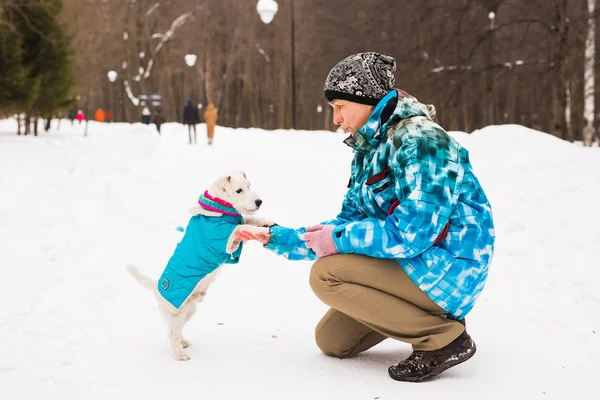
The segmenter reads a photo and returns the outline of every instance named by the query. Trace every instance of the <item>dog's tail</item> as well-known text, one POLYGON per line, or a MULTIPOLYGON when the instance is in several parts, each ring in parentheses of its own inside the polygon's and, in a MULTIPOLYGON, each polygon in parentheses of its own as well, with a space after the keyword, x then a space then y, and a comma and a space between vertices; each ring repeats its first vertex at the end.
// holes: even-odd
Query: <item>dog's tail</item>
POLYGON ((129 264, 126 266, 126 270, 142 285, 147 288, 151 290, 156 290, 157 281, 141 273, 137 267, 133 265, 129 264))

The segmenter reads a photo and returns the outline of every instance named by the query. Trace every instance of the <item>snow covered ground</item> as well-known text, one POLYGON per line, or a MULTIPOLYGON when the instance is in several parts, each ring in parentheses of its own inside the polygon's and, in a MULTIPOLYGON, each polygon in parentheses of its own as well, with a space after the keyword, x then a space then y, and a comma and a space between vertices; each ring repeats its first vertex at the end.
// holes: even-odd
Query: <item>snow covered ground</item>
POLYGON ((221 173, 236 168, 245 170, 265 202, 259 214, 295 228, 328 219, 337 213, 348 178, 351 153, 338 133, 217 128, 214 146, 206 146, 204 125, 199 126, 197 146, 188 146, 186 129, 180 124, 164 124, 162 137, 157 135, 152 126, 90 123, 88 137, 83 138, 83 126, 62 120, 61 129, 35 137, 15 136, 15 121, 0 122, 0 395, 4 399, 308 399, 599 399, 600 387, 600 149, 572 145, 545 134, 514 125, 485 128, 470 135, 452 132, 470 151, 473 164, 492 204, 497 231, 496 252, 486 289, 468 319, 468 329, 478 346, 477 356, 426 384, 397 383, 387 376, 387 367, 410 354, 410 346, 389 340, 353 359, 339 360, 322 355, 313 341, 313 328, 327 308, 313 294, 308 284, 309 263, 287 261, 263 249, 257 242, 247 244, 239 264, 225 267, 185 332, 192 343, 189 362, 173 361, 164 326, 151 295, 124 272, 124 264, 133 263, 157 278, 182 234, 175 229, 185 224, 199 194, 221 173))

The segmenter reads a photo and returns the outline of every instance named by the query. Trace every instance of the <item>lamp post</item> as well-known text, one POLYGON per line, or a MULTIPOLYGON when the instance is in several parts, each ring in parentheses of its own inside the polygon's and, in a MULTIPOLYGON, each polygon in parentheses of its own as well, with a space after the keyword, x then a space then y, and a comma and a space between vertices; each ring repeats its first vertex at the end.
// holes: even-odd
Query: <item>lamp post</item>
POLYGON ((488 15, 489 23, 490 23, 489 27, 490 31, 493 31, 495 28, 495 12, 491 11, 490 11, 488 15))
MULTIPOLYGON (((197 60, 197 56, 195 54, 189 53, 184 56, 184 58, 185 62, 188 67, 193 68, 197 60)), ((188 76, 189 76, 187 70, 186 71, 186 76, 184 79, 184 90, 184 94, 187 98, 187 94, 188 76)))
MULTIPOLYGON (((292 96, 292 129, 296 129, 296 106, 295 83, 295 51, 294 46, 295 42, 294 27, 294 1, 290 0, 290 52, 291 68, 292 96)), ((268 24, 272 21, 275 15, 278 11, 278 3, 274 0, 258 0, 256 8, 259 15, 263 23, 268 24)))
POLYGON ((115 96, 114 87, 113 83, 116 81, 118 75, 116 71, 112 70, 107 73, 108 78, 111 83, 110 85, 111 99, 110 101, 111 105, 110 109, 112 117, 111 118, 111 122, 114 122, 114 117, 116 114, 115 109, 114 111, 115 105, 115 96))

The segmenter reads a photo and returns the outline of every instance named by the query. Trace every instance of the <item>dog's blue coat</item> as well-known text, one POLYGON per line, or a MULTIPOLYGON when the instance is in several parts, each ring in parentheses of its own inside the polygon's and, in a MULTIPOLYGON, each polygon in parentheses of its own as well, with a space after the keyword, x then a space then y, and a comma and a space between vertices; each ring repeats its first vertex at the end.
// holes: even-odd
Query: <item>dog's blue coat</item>
POLYGON ((232 216, 224 215, 216 217, 208 217, 201 214, 191 217, 182 240, 178 244, 163 273, 158 281, 158 289, 162 297, 178 309, 190 295, 200 280, 225 263, 238 263, 242 250, 242 242, 233 254, 227 254, 226 247, 228 240, 236 226, 243 221, 241 216, 232 216))

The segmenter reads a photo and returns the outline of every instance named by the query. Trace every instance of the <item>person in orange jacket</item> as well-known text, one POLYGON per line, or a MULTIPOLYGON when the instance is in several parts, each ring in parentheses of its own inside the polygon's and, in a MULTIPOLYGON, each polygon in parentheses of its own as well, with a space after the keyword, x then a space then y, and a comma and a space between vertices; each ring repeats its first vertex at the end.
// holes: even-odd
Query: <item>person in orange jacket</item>
POLYGON ((100 108, 98 108, 95 113, 95 120, 98 122, 105 122, 105 112, 100 108))
POLYGON ((207 128, 208 145, 212 145, 214 134, 215 126, 218 118, 217 114, 217 110, 211 101, 207 106, 204 115, 205 120, 207 128))

